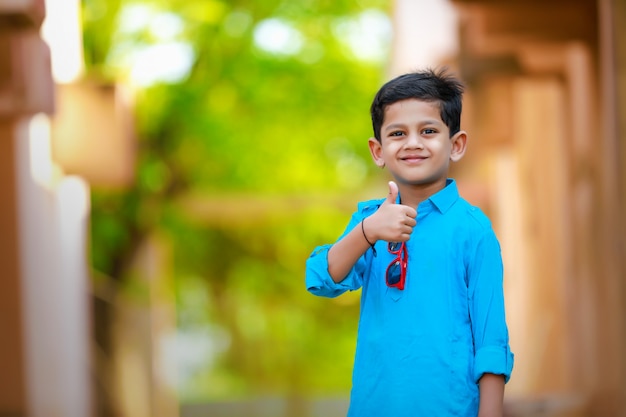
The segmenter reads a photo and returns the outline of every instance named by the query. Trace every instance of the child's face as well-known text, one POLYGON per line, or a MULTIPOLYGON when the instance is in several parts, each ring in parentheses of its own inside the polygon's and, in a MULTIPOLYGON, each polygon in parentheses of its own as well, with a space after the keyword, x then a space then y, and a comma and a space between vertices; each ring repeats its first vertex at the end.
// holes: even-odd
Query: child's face
POLYGON ((450 139, 449 130, 441 118, 439 105, 434 102, 428 102, 415 99, 408 99, 391 104, 386 108, 384 120, 381 129, 381 143, 373 138, 369 140, 370 150, 375 162, 379 166, 388 168, 396 181, 400 184, 423 186, 440 185, 443 189, 448 173, 450 160, 456 161, 462 157, 465 143, 465 132, 461 131, 450 139), (460 136, 463 143, 460 155, 457 141, 460 136))

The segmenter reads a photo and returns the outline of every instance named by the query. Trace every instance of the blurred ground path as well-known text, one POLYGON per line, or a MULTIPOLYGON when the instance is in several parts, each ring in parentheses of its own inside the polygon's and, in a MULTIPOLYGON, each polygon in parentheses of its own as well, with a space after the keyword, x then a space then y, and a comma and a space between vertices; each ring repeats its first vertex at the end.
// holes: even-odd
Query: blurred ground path
MULTIPOLYGON (((304 401, 297 404, 302 408, 301 412, 289 411, 290 404, 283 398, 266 398, 251 401, 235 402, 221 402, 201 404, 182 404, 180 417, 204 417, 208 416, 215 417, 345 417, 348 409, 348 398, 333 398, 304 401)), ((505 400, 505 410, 504 417, 590 417, 583 408, 584 402, 582 398, 566 395, 554 395, 552 396, 543 396, 531 399, 527 398, 513 398, 505 400)))

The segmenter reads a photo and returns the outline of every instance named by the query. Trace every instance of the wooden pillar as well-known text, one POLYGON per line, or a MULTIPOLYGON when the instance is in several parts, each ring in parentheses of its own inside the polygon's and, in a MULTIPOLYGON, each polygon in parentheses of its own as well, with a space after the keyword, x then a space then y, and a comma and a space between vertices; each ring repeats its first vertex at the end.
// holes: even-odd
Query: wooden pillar
POLYGON ((606 356, 607 366, 612 366, 612 377, 609 382, 614 405, 609 413, 621 417, 626 416, 626 360, 623 355, 626 348, 626 222, 624 215, 626 211, 626 45, 623 41, 626 36, 626 0, 598 0, 600 29, 599 40, 600 80, 602 96, 601 105, 603 118, 602 123, 604 129, 602 174, 604 178, 604 199, 606 209, 603 214, 604 222, 602 231, 606 241, 605 252, 601 258, 607 266, 608 290, 606 294, 614 307, 609 316, 609 322, 612 327, 608 338, 601 341, 609 344, 614 360, 606 356))
POLYGON ((175 300, 173 299, 171 275, 171 244, 165 239, 154 234, 146 237, 142 243, 133 262, 132 274, 138 278, 137 285, 143 286, 147 296, 143 299, 134 297, 129 294, 120 294, 115 303, 115 323, 113 327, 116 384, 113 388, 118 406, 122 415, 137 417, 178 417, 178 399, 176 393, 176 372, 172 372, 177 367, 167 349, 176 332, 175 300))
POLYGON ((520 173, 522 197, 522 221, 525 225, 523 238, 528 246, 528 275, 522 279, 529 280, 529 288, 526 325, 524 329, 528 342, 526 348, 533 360, 526 369, 521 369, 520 373, 528 372, 531 391, 535 394, 568 391, 571 387, 568 369, 570 353, 567 334, 563 324, 568 320, 565 302, 569 237, 567 227, 567 162, 563 157, 563 151, 567 149, 564 105, 565 101, 563 85, 556 79, 544 79, 522 78, 514 83, 514 138, 520 173))
POLYGON ((0 409, 0 415, 26 416, 26 408, 24 345, 22 306, 21 275, 18 248, 18 227, 16 175, 14 140, 15 131, 12 120, 0 120, 0 193, 2 197, 0 201, 0 279, 2 290, 0 290, 0 337, 2 341, 0 345, 0 409))

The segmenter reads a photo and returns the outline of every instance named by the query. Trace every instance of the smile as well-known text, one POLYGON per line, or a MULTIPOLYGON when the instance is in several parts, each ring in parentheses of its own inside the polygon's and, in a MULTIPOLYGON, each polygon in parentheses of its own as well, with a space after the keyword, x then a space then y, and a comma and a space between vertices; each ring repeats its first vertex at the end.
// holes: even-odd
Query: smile
POLYGON ((413 155, 409 155, 411 156, 407 156, 400 158, 403 161, 412 164, 420 163, 426 160, 428 158, 424 156, 413 155))

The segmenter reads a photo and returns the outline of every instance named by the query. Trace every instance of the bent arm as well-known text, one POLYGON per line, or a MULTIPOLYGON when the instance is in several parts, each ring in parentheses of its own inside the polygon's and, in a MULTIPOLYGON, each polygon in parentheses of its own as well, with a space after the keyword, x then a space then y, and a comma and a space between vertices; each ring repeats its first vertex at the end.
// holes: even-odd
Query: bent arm
POLYGON ((307 290, 316 296, 331 297, 336 297, 347 291, 354 291, 361 287, 364 277, 368 272, 368 257, 367 250, 370 246, 362 235, 361 224, 362 219, 377 210, 380 203, 378 199, 360 203, 358 209, 354 214, 341 236, 334 244, 327 244, 317 247, 306 261, 306 272, 305 279, 307 290), (357 247, 357 252, 350 252, 357 247))
POLYGON ((338 283, 344 280, 356 262, 367 250, 370 246, 366 240, 363 231, 365 230, 361 224, 363 220, 343 237, 339 240, 329 249, 328 256, 328 271, 334 282, 338 283))
POLYGON ((389 195, 382 205, 371 215, 362 219, 355 227, 334 244, 328 253, 328 272, 336 283, 340 282, 345 278, 359 258, 366 252, 368 248, 379 240, 401 242, 409 240, 416 222, 417 211, 411 207, 395 203, 397 196, 397 186, 391 181, 389 195))

